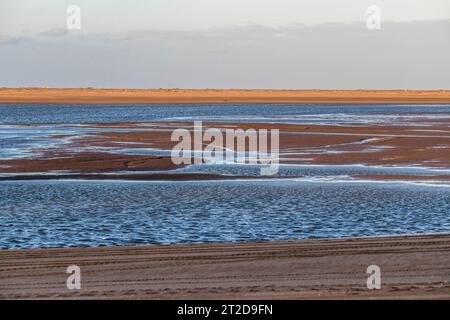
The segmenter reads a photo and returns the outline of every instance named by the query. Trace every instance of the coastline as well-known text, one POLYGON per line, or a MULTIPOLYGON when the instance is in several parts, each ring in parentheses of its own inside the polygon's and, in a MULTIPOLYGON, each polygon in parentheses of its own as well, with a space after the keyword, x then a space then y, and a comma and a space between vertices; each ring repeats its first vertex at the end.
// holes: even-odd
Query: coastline
POLYGON ((249 104, 269 103, 274 104, 450 104, 450 90, 272 90, 258 89, 254 90, 222 89, 111 89, 75 88, 63 88, 59 89, 47 88, 0 88, 0 104, 238 104, 242 103, 249 104))
POLYGON ((0 250, 0 299, 6 299, 190 299, 398 299, 450 299, 450 234, 427 235, 290 241, 183 245, 165 245, 143 246, 0 250), (81 267, 82 289, 71 291, 66 288, 66 267, 75 264, 81 267), (369 265, 378 265, 382 269, 382 290, 368 290, 366 286, 367 276, 366 270, 369 265))

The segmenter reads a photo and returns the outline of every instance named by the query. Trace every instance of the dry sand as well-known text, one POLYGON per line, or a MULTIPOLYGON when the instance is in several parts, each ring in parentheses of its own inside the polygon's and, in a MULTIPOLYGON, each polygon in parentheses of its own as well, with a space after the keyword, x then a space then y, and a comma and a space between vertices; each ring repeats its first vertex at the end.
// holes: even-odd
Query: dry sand
POLYGON ((386 238, 371 238, 251 243, 126 247, 0 250, 0 298, 8 299, 21 298, 71 298, 178 299, 256 299, 365 298, 391 298, 450 299, 450 235, 431 235, 427 236, 405 236, 386 238), (81 291, 69 291, 66 286, 66 268, 70 265, 78 265, 81 269, 81 291), (367 277, 366 270, 369 265, 378 265, 381 269, 382 290, 368 290, 366 285, 367 277))
POLYGON ((84 88, 62 89, 30 88, 0 88, 0 104, 20 104, 24 103, 35 104, 63 104, 67 103, 78 104, 149 104, 154 103, 163 104, 167 103, 186 104, 194 103, 198 104, 207 103, 276 103, 341 104, 450 104, 450 90, 432 90, 428 91, 422 90, 242 90, 234 89, 226 90, 200 89, 196 90, 186 89, 96 89, 84 88))

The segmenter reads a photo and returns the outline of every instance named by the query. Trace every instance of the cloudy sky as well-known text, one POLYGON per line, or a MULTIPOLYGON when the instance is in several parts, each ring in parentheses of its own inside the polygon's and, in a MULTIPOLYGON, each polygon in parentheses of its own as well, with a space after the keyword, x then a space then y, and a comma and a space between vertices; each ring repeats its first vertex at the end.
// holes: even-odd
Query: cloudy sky
POLYGON ((450 89, 450 0, 178 0, 0 0, 0 87, 35 86, 66 87, 124 87, 153 88, 165 87, 194 88, 329 88, 406 89, 450 89), (381 30, 369 30, 366 25, 367 9, 371 5, 377 5, 381 10, 381 30), (68 5, 78 5, 81 10, 81 30, 67 30, 68 5))

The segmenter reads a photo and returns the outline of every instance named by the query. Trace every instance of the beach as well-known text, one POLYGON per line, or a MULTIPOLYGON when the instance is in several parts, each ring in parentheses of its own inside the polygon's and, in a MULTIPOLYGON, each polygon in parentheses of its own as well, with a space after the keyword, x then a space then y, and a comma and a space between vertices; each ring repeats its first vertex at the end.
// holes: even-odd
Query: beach
POLYGON ((205 299, 417 299, 448 299, 450 295, 450 235, 409 236, 272 242, 230 243, 218 244, 146 246, 0 250, 0 298, 5 299, 205 299), (69 290, 66 286, 66 267, 77 264, 81 270, 81 290, 69 290), (369 265, 378 265, 381 270, 381 290, 368 290, 366 283, 369 276, 366 272, 369 265))
POLYGON ((237 104, 241 103, 250 104, 260 104, 264 103, 277 104, 415 104, 441 104, 450 103, 450 90, 444 90, 317 90, 279 90, 209 89, 102 89, 80 88, 55 89, 51 88, 0 88, 0 104, 62 104, 66 103, 79 104, 224 104, 237 104))
POLYGON ((25 89, 0 89, 0 184, 0 299, 366 299, 450 299, 450 260, 450 168, 450 94, 446 91, 338 91, 156 90, 25 89), (175 164, 170 155, 177 141, 170 139, 174 130, 181 129, 191 135, 195 132, 194 121, 202 121, 202 130, 279 130, 279 170, 274 176, 262 176, 258 166, 230 163, 175 164), (81 267, 82 290, 70 290, 66 288, 67 268, 70 264, 81 267), (368 267, 373 265, 381 268, 381 290, 369 290, 366 285, 368 267))
MULTIPOLYGON (((147 300, 147 313, 179 318, 278 316, 282 313, 304 315, 306 304, 296 300, 450 300, 450 1, 382 1, 378 3, 323 1, 132 1, 55 1, 3 0, 0 6, 0 300, 147 300)), ((314 316, 328 310, 336 316, 338 309, 314 307, 314 316)), ((387 311, 366 308, 365 312, 387 311)))

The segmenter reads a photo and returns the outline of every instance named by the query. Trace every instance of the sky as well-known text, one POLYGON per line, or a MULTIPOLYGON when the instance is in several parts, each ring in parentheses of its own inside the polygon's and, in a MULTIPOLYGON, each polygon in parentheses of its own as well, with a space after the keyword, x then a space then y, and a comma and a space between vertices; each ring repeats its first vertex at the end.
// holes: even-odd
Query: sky
POLYGON ((53 87, 222 88, 354 89, 450 89, 450 0, 178 0, 0 0, 0 87, 48 86, 53 87), (67 29, 67 7, 77 5, 81 10, 80 29, 71 30, 67 29), (380 29, 370 30, 365 22, 370 16, 366 9, 375 4, 380 10, 380 29))

